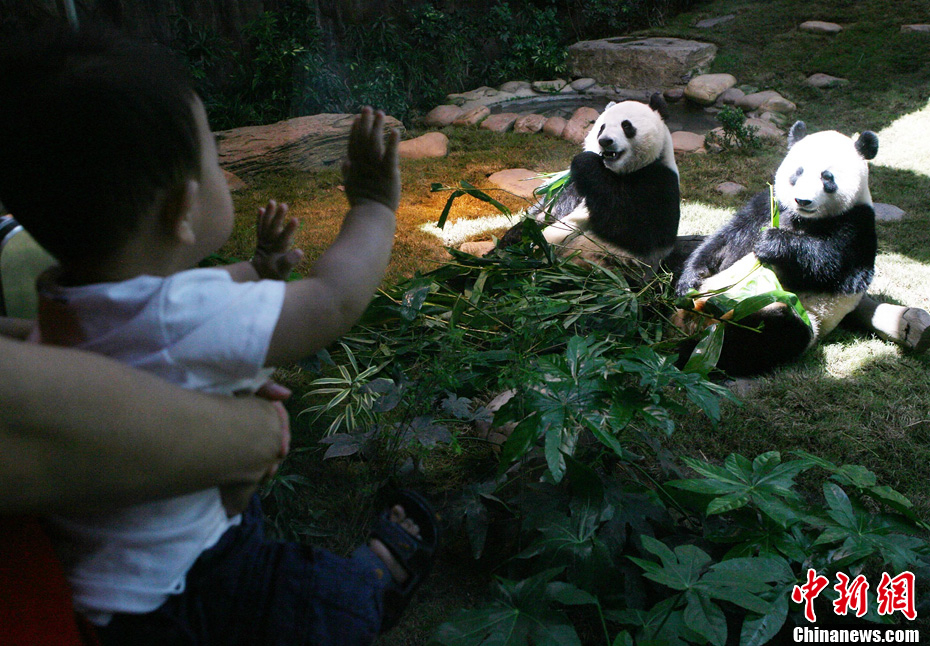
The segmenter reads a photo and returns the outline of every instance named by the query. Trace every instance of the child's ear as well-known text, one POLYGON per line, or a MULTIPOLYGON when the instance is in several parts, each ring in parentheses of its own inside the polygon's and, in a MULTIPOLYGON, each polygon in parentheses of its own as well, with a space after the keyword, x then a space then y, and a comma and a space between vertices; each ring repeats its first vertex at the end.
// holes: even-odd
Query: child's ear
POLYGON ((162 219, 171 237, 183 244, 192 245, 196 243, 196 235, 194 225, 196 199, 199 191, 199 182, 190 178, 167 196, 162 207, 162 219))

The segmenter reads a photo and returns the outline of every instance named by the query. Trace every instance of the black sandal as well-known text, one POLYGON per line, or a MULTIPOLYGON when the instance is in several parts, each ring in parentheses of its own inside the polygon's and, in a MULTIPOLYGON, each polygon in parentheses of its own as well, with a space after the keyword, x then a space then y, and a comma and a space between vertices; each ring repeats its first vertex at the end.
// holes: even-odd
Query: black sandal
POLYGON ((393 581, 384 591, 384 610, 380 632, 386 632, 395 625, 415 592, 427 577, 431 569, 438 546, 440 533, 439 518, 430 505, 421 495, 409 490, 401 490, 388 497, 385 511, 380 514, 373 524, 369 537, 380 540, 409 576, 403 585, 393 581), (402 506, 407 517, 417 524, 420 530, 420 537, 415 537, 407 533, 400 524, 390 521, 390 510, 397 505, 402 506))

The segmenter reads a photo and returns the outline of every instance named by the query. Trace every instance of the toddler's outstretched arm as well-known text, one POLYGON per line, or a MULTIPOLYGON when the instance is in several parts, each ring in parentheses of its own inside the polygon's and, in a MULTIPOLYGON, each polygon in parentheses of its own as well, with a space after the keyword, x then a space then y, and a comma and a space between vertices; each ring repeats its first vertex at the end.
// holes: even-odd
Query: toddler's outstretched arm
POLYGON ((397 158, 398 132, 393 130, 385 143, 383 139, 384 114, 365 107, 353 125, 348 144, 348 160, 343 166, 345 190, 351 207, 334 242, 311 268, 307 278, 287 284, 282 312, 272 338, 266 362, 270 366, 296 361, 312 354, 328 345, 347 331, 361 315, 384 276, 390 255, 395 227, 395 211, 400 199, 400 179, 397 158))

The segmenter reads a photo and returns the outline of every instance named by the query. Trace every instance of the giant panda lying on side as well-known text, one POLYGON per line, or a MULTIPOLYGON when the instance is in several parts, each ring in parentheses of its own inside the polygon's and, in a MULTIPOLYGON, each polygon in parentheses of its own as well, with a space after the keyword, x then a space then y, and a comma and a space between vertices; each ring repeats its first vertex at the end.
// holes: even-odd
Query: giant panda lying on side
POLYGON ((786 305, 775 303, 739 322, 742 326, 760 327, 759 332, 732 325, 727 328, 718 367, 735 376, 757 374, 793 360, 834 329, 844 317, 857 306, 872 280, 877 247, 874 213, 868 183, 868 162, 878 151, 878 137, 868 130, 854 140, 833 130, 807 135, 803 121, 793 124, 788 137, 789 152, 775 174, 774 195, 780 209, 780 228, 770 227, 770 193, 760 193, 734 215, 731 221, 705 240, 687 259, 676 289, 681 296, 693 289, 703 293, 728 287, 733 275, 740 274, 738 263, 748 272, 757 260, 774 271, 783 288, 797 295, 811 322, 810 328, 786 305), (719 273, 732 268, 723 281, 719 273))

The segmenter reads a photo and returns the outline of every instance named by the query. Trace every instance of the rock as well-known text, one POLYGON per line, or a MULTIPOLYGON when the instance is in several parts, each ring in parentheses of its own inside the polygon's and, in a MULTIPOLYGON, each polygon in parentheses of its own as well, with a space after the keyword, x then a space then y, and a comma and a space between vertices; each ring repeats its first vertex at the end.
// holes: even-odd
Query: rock
POLYGON ((586 130, 576 122, 569 120, 562 131, 561 138, 576 144, 582 145, 587 134, 586 130))
POLYGON ((800 30, 812 33, 833 34, 839 33, 843 28, 837 23, 821 21, 807 21, 798 26, 800 30))
POLYGON ((745 186, 731 181, 727 181, 717 185, 714 189, 719 193, 730 196, 735 196, 740 194, 747 190, 745 186))
POLYGON ((451 94, 447 95, 447 100, 450 104, 462 106, 468 103, 477 103, 483 105, 487 105, 497 103, 502 92, 496 89, 487 86, 483 86, 467 92, 451 94))
POLYGON ((230 191, 235 192, 247 188, 247 184, 243 180, 233 173, 223 169, 223 174, 227 182, 230 191))
POLYGON ((716 100, 716 103, 720 105, 734 105, 736 101, 745 96, 745 93, 741 90, 735 87, 731 87, 719 95, 716 100))
POLYGON ((495 248, 495 243, 492 241, 474 241, 470 242, 464 242, 459 246, 459 250, 477 257, 482 257, 491 251, 495 248))
POLYGON ((695 77, 688 83, 684 91, 684 96, 688 99, 701 105, 708 105, 713 104, 719 95, 736 84, 736 78, 729 74, 708 74, 695 77))
POLYGON ((598 84, 594 78, 581 78, 575 80, 571 82, 570 87, 578 92, 584 92, 598 84))
POLYGON ((489 176, 488 180, 503 189, 520 197, 531 199, 535 198, 533 191, 543 183, 544 179, 539 177, 539 172, 521 168, 499 171, 489 176))
POLYGON ((536 92, 543 93, 556 93, 561 91, 568 83, 562 79, 554 79, 556 80, 544 81, 536 81, 532 83, 532 87, 536 92))
MULTIPOLYGON (((291 119, 268 125, 236 128, 215 133, 221 167, 242 176, 271 169, 282 169, 309 170, 336 162, 344 158, 350 129, 356 114, 318 114, 291 119)), ((394 117, 385 117, 385 129, 396 128, 403 133, 404 125, 394 117)))
POLYGON ((682 100, 684 97, 684 87, 675 87, 667 89, 663 92, 664 97, 668 103, 675 103, 682 100))
POLYGON ((775 93, 777 95, 764 101, 757 109, 761 111, 772 112, 782 114, 789 114, 795 111, 797 108, 796 104, 775 93))
POLYGON ((901 33, 913 33, 930 34, 930 24, 910 24, 908 25, 903 25, 900 30, 901 33))
POLYGON ((540 131, 543 127, 547 119, 544 115, 536 114, 530 114, 519 117, 514 124, 514 131, 518 133, 535 133, 540 131))
POLYGON ((578 93, 574 90, 570 84, 566 84, 559 92, 559 94, 564 95, 573 95, 578 93))
POLYGON ((573 113, 570 122, 576 122, 583 128, 588 128, 596 121, 600 114, 596 109, 588 107, 578 107, 573 113))
POLYGON ((568 64, 572 74, 578 77, 591 77, 601 84, 610 84, 632 89, 645 90, 681 84, 687 76, 706 69, 716 55, 717 47, 713 44, 673 38, 641 38, 620 37, 578 42, 568 47, 568 64))
POLYGON ((452 105, 442 105, 434 108, 425 116, 424 121, 425 125, 432 127, 444 127, 450 125, 463 114, 464 110, 460 106, 452 105))
POLYGON ((896 206, 883 203, 874 203, 873 207, 877 221, 890 222, 900 221, 907 214, 903 210, 896 206))
POLYGON ((453 125, 464 126, 475 126, 482 122, 486 118, 490 115, 490 109, 485 106, 477 106, 466 112, 453 121, 453 125))
POLYGON ((568 122, 562 117, 555 116, 547 119, 542 128, 543 133, 551 137, 560 138, 568 122))
POLYGON ((493 132, 500 133, 506 132, 512 129, 519 115, 515 113, 501 113, 497 114, 493 114, 489 116, 480 123, 480 128, 489 130, 493 132))
POLYGON ((823 89, 836 87, 848 84, 850 82, 846 79, 836 77, 822 73, 816 73, 807 78, 806 83, 810 86, 823 89))
POLYGON ((585 91, 585 94, 589 96, 609 96, 615 93, 614 87, 609 85, 603 85, 597 84, 592 86, 585 91))
POLYGON ((708 29, 730 21, 735 18, 735 14, 729 14, 714 18, 704 19, 694 24, 694 27, 700 29, 708 29))
POLYGON ((780 127, 788 124, 789 119, 785 114, 765 111, 765 112, 757 113, 757 119, 768 122, 780 127))
POLYGON ((771 99, 781 98, 781 96, 778 92, 770 90, 748 94, 736 100, 735 105, 745 112, 749 112, 757 110, 765 102, 771 99))
POLYGON ((756 135, 761 138, 765 138, 783 142, 785 136, 782 130, 772 123, 755 118, 749 118, 744 123, 745 126, 752 126, 758 128, 756 135))
POLYGON ((499 88, 500 91, 506 93, 522 98, 536 95, 530 83, 526 81, 512 81, 502 84, 499 88))
POLYGON ((677 131, 672 133, 672 139, 674 151, 686 153, 696 152, 703 149, 705 136, 686 131, 677 131))
POLYGON ((448 156, 449 146, 449 141, 447 136, 439 132, 431 132, 413 139, 400 142, 398 148, 398 154, 401 159, 408 159, 439 158, 448 156))
POLYGON ((584 139, 599 115, 598 111, 592 108, 586 107, 577 108, 567 123, 561 135, 563 139, 579 144, 583 143, 584 139))

